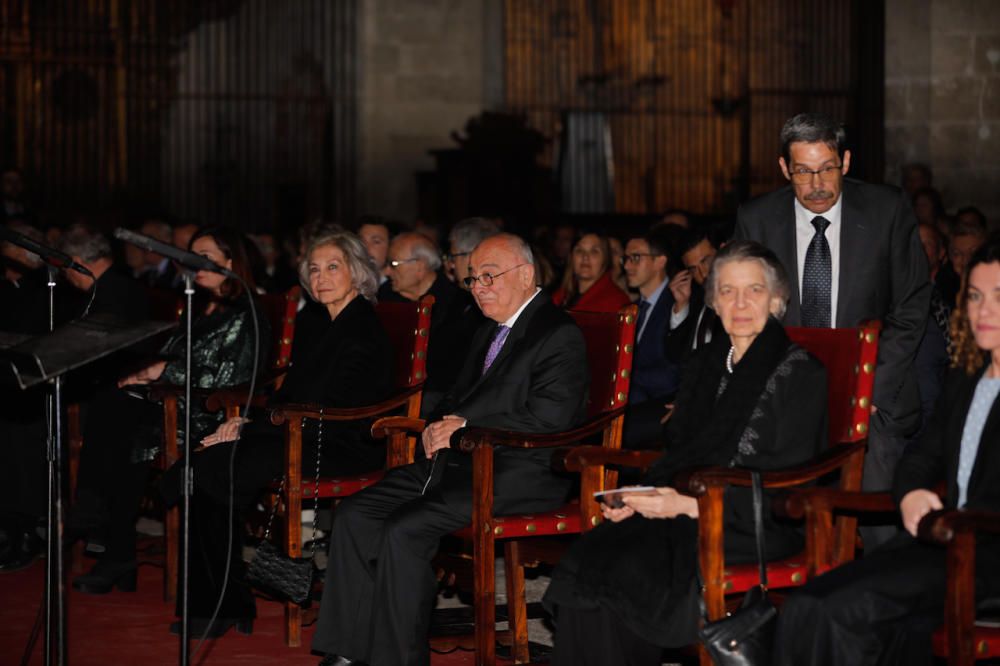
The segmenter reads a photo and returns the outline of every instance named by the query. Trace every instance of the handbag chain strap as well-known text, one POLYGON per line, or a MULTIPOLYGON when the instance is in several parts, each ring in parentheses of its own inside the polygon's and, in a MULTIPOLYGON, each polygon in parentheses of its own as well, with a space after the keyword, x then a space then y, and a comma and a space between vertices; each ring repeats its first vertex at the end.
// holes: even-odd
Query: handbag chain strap
POLYGON ((762 589, 766 590, 768 585, 765 558, 764 527, 763 526, 763 497, 762 482, 760 472, 752 470, 751 474, 752 484, 754 519, 757 555, 759 568, 759 579, 762 589))
MULTIPOLYGON (((319 419, 316 452, 316 460, 313 496, 314 504, 312 526, 312 533, 310 541, 311 549, 310 559, 315 557, 317 527, 318 529, 318 509, 320 485, 321 452, 323 441, 324 407, 319 410, 319 419)), ((278 507, 278 502, 274 501, 263 537, 265 541, 269 538, 278 507)), ((283 475, 277 493, 279 498, 282 494, 288 476, 283 475)), ((302 418, 302 430, 304 430, 306 418, 302 418)))
MULTIPOLYGON (((765 546, 763 522, 763 490, 760 472, 751 469, 751 476, 753 500, 754 523, 759 571, 759 585, 766 593, 768 585, 765 558, 765 546)), ((697 599, 699 610, 703 619, 707 622, 708 618, 707 607, 704 600, 705 583, 701 573, 700 566, 696 566, 695 572, 699 593, 697 599)))

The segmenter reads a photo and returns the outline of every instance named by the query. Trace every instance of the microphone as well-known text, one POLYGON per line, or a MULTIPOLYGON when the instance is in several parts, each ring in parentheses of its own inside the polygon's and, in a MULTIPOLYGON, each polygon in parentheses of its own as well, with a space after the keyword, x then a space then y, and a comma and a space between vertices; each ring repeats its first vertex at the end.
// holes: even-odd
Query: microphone
POLYGON ((96 279, 90 270, 73 260, 71 256, 53 248, 41 244, 4 226, 0 226, 0 238, 37 255, 46 263, 56 268, 66 270, 73 270, 91 278, 96 279))
POLYGON ((237 277, 229 270, 217 264, 204 256, 167 244, 145 235, 133 232, 123 228, 117 228, 113 233, 115 238, 170 259, 187 268, 196 271, 210 271, 230 277, 237 277))

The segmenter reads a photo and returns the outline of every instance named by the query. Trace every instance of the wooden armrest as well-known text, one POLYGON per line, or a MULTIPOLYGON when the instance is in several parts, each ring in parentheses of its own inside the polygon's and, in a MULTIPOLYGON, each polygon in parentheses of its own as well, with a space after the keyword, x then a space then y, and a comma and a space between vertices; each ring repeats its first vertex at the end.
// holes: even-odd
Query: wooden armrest
POLYGON ((380 439, 399 432, 419 434, 423 432, 426 422, 422 419, 399 416, 382 417, 375 421, 372 426, 371 431, 373 438, 380 439))
MULTIPOLYGON (((803 464, 784 469, 761 472, 762 486, 769 488, 783 488, 796 486, 815 480, 840 468, 848 461, 851 456, 864 449, 865 441, 834 446, 803 464)), ((684 472, 678 476, 676 488, 697 497, 705 494, 710 486, 723 486, 732 485, 748 487, 752 484, 750 470, 744 469, 717 467, 710 467, 684 472)))
POLYGON ((1000 534, 1000 512, 994 512, 981 510, 952 509, 931 512, 924 516, 918 527, 918 536, 922 539, 943 544, 947 544, 954 540, 956 534, 965 533, 985 532, 995 534, 1000 534))
MULTIPOLYGON (((240 408, 245 407, 247 400, 247 395, 250 389, 250 383, 237 385, 214 390, 205 400, 205 406, 210 411, 218 411, 235 407, 240 408)), ((261 377, 255 384, 255 394, 252 399, 251 404, 256 407, 266 406, 267 402, 266 396, 263 394, 264 390, 272 387, 286 374, 286 370, 278 370, 261 377)))
POLYGON ((462 432, 458 448, 463 451, 470 452, 481 446, 504 446, 516 448, 547 448, 565 446, 579 441, 590 435, 603 431, 608 424, 624 412, 624 406, 602 414, 575 429, 558 433, 546 434, 522 433, 496 429, 472 427, 465 428, 462 432))
POLYGON ((601 446, 587 445, 572 448, 555 461, 562 470, 576 472, 580 472, 589 467, 613 465, 636 468, 646 469, 662 456, 662 452, 649 450, 645 451, 611 449, 601 446))
POLYGON ((421 390, 422 386, 413 386, 401 391, 386 399, 376 404, 351 408, 340 408, 326 407, 316 404, 290 404, 278 405, 272 408, 271 420, 274 425, 281 425, 291 419, 311 418, 320 419, 322 410, 322 419, 328 421, 353 421, 382 415, 389 411, 405 404, 412 395, 421 390))
POLYGON ((784 513, 791 518, 801 518, 812 512, 831 512, 838 509, 855 512, 876 513, 894 513, 897 508, 890 493, 868 493, 845 491, 834 488, 807 488, 792 491, 783 502, 784 513))

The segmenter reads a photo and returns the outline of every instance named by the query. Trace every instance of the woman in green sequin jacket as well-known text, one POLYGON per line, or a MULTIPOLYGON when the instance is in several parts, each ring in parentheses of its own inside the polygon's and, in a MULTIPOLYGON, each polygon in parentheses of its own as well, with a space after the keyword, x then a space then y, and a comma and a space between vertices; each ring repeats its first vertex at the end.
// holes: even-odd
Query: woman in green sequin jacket
MULTIPOLYGON (((149 383, 184 384, 186 333, 180 329, 163 345, 158 360, 120 379, 117 388, 110 388, 97 395, 83 425, 84 446, 81 455, 77 499, 68 522, 70 535, 87 538, 90 544, 103 544, 104 554, 92 570, 73 581, 75 589, 100 595, 115 587, 134 590, 136 564, 134 524, 147 479, 150 462, 158 455, 163 443, 161 404, 147 398, 149 383)), ((254 325, 245 287, 239 280, 200 270, 195 277, 194 319, 192 323, 192 388, 214 389, 246 383, 251 379, 254 363, 254 325)), ((189 249, 234 272, 253 290, 254 286, 243 234, 236 230, 219 227, 200 230, 190 241, 189 249)), ((192 441, 196 441, 216 428, 222 419, 222 414, 205 412, 197 400, 192 409, 192 441)), ((259 320, 261 353, 269 348, 269 332, 266 321, 259 320)), ((177 436, 183 439, 183 424, 177 436)), ((178 412, 183 416, 183 399, 178 412)), ((267 361, 261 357, 259 367, 267 361)))

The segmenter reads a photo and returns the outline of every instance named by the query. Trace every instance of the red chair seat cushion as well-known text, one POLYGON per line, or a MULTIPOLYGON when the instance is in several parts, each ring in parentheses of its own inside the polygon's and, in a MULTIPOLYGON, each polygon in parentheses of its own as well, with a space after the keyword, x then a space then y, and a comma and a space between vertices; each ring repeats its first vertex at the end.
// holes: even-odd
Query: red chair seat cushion
MULTIPOLYGON (((974 653, 976 660, 980 660, 1000 657, 1000 628, 976 626, 973 638, 974 648, 974 653)), ((943 627, 933 633, 932 639, 933 651, 936 656, 944 658, 948 657, 948 646, 947 635, 943 627)))
MULTIPOLYGON (((805 583, 807 579, 807 570, 805 554, 799 556, 773 562, 767 564, 768 587, 773 589, 799 586, 805 583)), ((744 592, 759 583, 758 565, 754 563, 748 564, 728 565, 724 570, 724 589, 726 594, 744 592)))
MULTIPOLYGON (((494 518, 494 535, 497 540, 504 539, 539 536, 546 536, 579 533, 581 528, 579 501, 575 500, 555 510, 528 515, 503 516, 494 518)), ((467 527, 454 533, 463 538, 472 539, 471 527, 467 527)))
MULTIPOLYGON (((347 497, 375 483, 383 478, 385 470, 377 470, 360 475, 331 478, 320 478, 319 483, 319 498, 326 498, 347 497)), ((302 492, 303 498, 312 498, 315 487, 313 479, 302 479, 302 492)))

